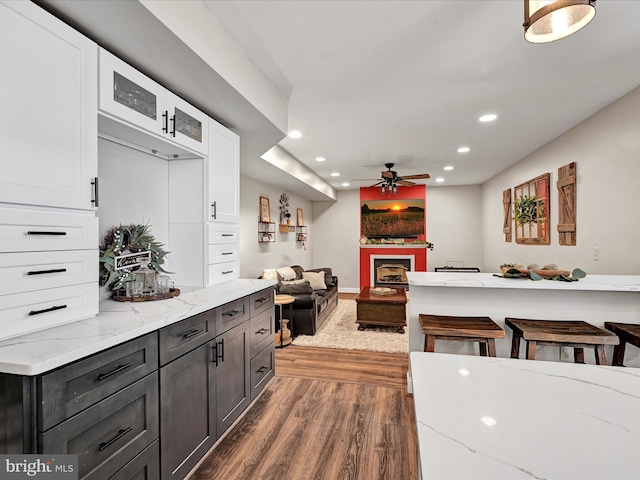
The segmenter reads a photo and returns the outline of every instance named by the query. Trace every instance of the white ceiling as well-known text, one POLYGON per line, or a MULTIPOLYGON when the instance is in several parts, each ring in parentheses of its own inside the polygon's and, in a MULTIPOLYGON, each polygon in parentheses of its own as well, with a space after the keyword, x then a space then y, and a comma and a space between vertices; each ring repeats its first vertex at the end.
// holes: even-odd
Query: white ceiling
POLYGON ((435 186, 434 177, 444 177, 444 185, 480 184, 563 133, 640 84, 640 0, 600 0, 596 17, 586 28, 569 37, 550 44, 532 45, 523 40, 523 2, 519 0, 369 1, 204 0, 206 5, 265 74, 289 100, 289 129, 299 129, 304 136, 297 140, 286 138, 279 145, 339 190, 343 181, 349 181, 352 189, 370 185, 374 181, 353 181, 360 178, 377 179, 385 162, 394 162, 400 176, 428 172, 433 179, 417 182, 435 186), (477 122, 479 115, 496 112, 498 119, 489 125, 477 122), (457 148, 464 145, 472 148, 468 154, 457 154, 457 148), (456 167, 451 173, 442 170, 447 164, 456 167), (324 164, 313 161, 316 156, 326 157, 324 164), (336 170, 341 176, 336 179, 329 175, 336 170))

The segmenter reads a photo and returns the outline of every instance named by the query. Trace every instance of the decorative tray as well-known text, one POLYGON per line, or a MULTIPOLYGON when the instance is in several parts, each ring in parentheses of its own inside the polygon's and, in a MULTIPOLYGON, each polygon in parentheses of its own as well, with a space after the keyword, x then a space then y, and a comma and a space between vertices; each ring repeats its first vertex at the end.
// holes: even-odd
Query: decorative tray
POLYGON ((138 302, 151 301, 162 300, 170 298, 179 296, 180 290, 176 288, 171 288, 169 292, 164 294, 156 294, 151 296, 135 297, 128 297, 124 295, 119 295, 116 293, 113 294, 111 298, 116 301, 123 302, 138 302))

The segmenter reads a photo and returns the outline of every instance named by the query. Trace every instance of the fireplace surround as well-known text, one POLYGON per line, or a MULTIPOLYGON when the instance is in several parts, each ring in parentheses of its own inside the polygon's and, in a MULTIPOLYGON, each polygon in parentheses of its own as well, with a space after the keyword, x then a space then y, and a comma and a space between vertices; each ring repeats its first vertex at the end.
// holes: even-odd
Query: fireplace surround
MULTIPOLYGON (((375 259, 381 260, 383 264, 401 264, 409 269, 406 271, 413 271, 424 272, 427 268, 427 246, 422 244, 376 245, 370 244, 360 245, 360 290, 365 286, 376 286, 376 270, 375 259)), ((395 286, 393 285, 385 284, 379 286, 395 286)), ((405 287, 407 285, 397 285, 405 287)))

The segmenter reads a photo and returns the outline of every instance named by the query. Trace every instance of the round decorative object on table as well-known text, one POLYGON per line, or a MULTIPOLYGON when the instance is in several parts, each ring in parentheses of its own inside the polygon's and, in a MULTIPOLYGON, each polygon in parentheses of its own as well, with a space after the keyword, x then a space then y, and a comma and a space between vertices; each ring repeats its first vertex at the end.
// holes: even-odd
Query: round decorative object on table
POLYGON ((281 328, 275 333, 275 339, 276 347, 282 348, 292 343, 292 331, 287 326, 289 323, 293 329, 292 320, 292 305, 295 301, 295 297, 288 295, 276 295, 275 297, 274 304, 280 308, 280 322, 281 328), (283 305, 289 305, 289 319, 283 318, 283 305))

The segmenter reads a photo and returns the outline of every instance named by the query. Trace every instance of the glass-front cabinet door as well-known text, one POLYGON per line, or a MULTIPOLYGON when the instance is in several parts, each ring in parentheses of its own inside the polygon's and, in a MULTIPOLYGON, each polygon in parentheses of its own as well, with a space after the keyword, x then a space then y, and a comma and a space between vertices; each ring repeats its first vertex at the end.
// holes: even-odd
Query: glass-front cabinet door
POLYGON ((184 146, 204 154, 208 153, 208 119, 207 115, 168 90, 167 93, 168 114, 169 122, 169 133, 175 141, 184 146))
POLYGON ((99 96, 99 109, 155 133, 168 132, 169 125, 166 104, 166 89, 104 49, 99 50, 99 79, 100 83, 99 96))

